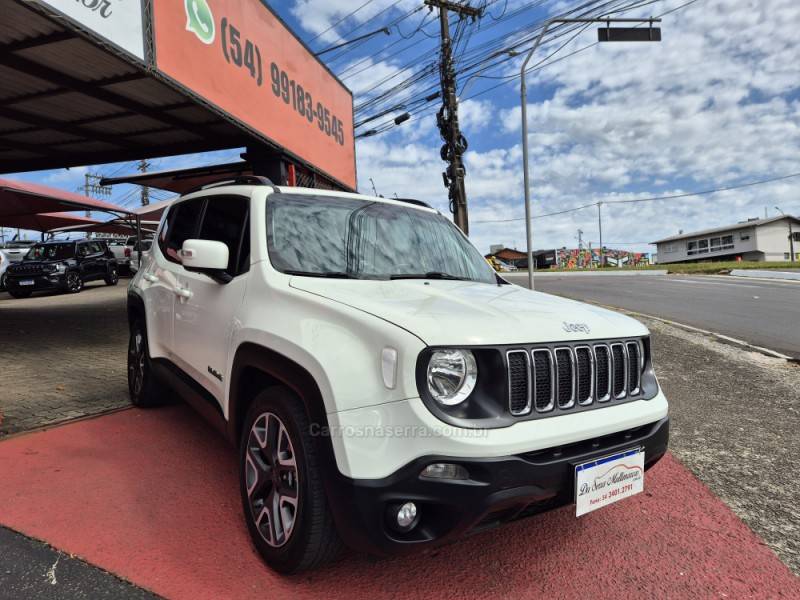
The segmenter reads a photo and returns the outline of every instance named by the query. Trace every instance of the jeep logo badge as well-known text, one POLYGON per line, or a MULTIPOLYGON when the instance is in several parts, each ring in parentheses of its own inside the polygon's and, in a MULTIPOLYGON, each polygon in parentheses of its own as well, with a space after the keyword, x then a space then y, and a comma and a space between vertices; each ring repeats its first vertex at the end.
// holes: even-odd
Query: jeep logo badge
POLYGON ((562 322, 562 328, 565 332, 572 333, 576 333, 581 332, 586 334, 590 334, 590 328, 587 324, 583 323, 574 323, 562 322))

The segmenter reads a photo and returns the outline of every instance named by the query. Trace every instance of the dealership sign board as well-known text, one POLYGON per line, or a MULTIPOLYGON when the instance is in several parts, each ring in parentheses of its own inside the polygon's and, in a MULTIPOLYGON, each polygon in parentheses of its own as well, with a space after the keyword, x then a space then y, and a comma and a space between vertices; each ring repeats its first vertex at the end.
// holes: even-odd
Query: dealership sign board
POLYGON ((154 0, 153 5, 156 65, 159 71, 283 148, 349 188, 356 189, 352 94, 311 53, 261 0, 154 0))
POLYGON ((39 0, 40 4, 47 6, 66 16, 84 28, 110 42, 144 62, 143 8, 141 0, 39 0))

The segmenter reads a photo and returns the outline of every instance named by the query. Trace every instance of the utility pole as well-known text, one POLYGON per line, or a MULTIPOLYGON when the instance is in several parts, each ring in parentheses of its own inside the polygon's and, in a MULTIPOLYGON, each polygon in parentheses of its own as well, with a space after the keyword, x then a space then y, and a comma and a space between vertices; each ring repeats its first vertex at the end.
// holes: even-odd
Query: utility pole
MULTIPOLYGON (((141 205, 146 206, 150 204, 149 195, 149 188, 146 186, 141 186, 141 205)), ((141 159, 137 166, 137 170, 142 173, 146 173, 148 169, 151 165, 146 159, 141 159)))
POLYGON ((582 250, 583 248, 583 243, 582 239, 583 233, 584 233, 581 228, 577 230, 578 250, 582 250))
POLYGON ((452 53, 452 41, 450 35, 449 12, 457 13, 461 18, 470 17, 473 21, 482 16, 483 10, 460 3, 446 0, 425 0, 425 4, 432 8, 439 8, 441 33, 440 74, 443 104, 437 115, 437 124, 444 143, 441 153, 442 158, 450 164, 443 174, 444 185, 449 191, 450 209, 453 214, 455 223, 467 236, 469 232, 467 204, 465 186, 465 170, 462 159, 467 147, 467 142, 460 130, 458 118, 458 103, 456 85, 456 76, 452 53))
MULTIPOLYGON (((109 186, 104 186, 100 185, 100 180, 104 177, 101 175, 88 172, 84 174, 85 181, 83 187, 78 189, 87 197, 96 197, 103 196, 110 197, 112 194, 112 188, 109 186)), ((91 218, 91 211, 87 210, 85 214, 87 218, 91 218)))
MULTIPOLYGON (((793 216, 789 215, 788 222, 789 234, 790 260, 793 264, 795 261, 794 235, 792 221, 793 216)), ((775 208, 783 217, 787 216, 780 208, 776 206, 775 208)))
POLYGON ((597 202, 598 212, 598 219, 599 241, 599 266, 602 267, 604 266, 604 249, 603 245, 602 222, 602 214, 601 212, 602 202, 597 202))

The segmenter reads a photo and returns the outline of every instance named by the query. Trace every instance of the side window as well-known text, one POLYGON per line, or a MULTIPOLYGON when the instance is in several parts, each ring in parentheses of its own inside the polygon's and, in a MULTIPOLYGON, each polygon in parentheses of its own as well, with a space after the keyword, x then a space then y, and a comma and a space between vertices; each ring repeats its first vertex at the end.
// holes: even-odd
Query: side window
POLYGON ((199 236, 200 239, 218 241, 226 244, 229 251, 228 274, 235 276, 241 273, 242 260, 247 253, 247 263, 249 267, 249 226, 247 228, 249 207, 249 198, 238 196, 210 196, 208 202, 199 236))
POLYGON ((185 240, 197 237, 197 229, 206 199, 199 198, 177 204, 170 212, 159 240, 162 252, 168 260, 180 264, 180 257, 179 253, 185 240))
POLYGON ((98 254, 104 252, 103 243, 95 241, 89 243, 89 254, 98 254))
POLYGON ((77 255, 79 258, 83 258, 89 254, 89 250, 88 243, 81 243, 77 245, 77 255))

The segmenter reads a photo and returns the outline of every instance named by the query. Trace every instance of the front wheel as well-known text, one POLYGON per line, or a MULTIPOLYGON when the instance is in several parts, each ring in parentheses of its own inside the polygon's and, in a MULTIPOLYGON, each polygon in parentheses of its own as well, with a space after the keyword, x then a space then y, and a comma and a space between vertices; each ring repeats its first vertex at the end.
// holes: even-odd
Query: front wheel
POLYGON ((130 334, 127 365, 129 393, 130 399, 134 406, 145 408, 157 406, 164 403, 163 398, 163 393, 153 372, 147 341, 146 330, 141 320, 132 324, 130 334))
POLYGON ((116 286, 119 280, 119 276, 118 271, 116 267, 109 267, 108 271, 104 279, 105 283, 109 286, 116 286))
POLYGON ((3 291, 7 289, 7 275, 8 274, 4 273, 0 276, 0 291, 3 291))
POLYGON ((65 284, 66 290, 70 293, 78 293, 83 290, 84 283, 78 272, 74 271, 71 271, 66 274, 66 279, 65 284))
POLYGON ((301 400, 282 387, 272 387, 261 392, 253 401, 246 416, 240 443, 240 486, 245 518, 253 543, 268 565, 279 572, 288 574, 316 568, 335 558, 342 547, 330 513, 322 483, 319 463, 309 429, 309 424, 301 400))

